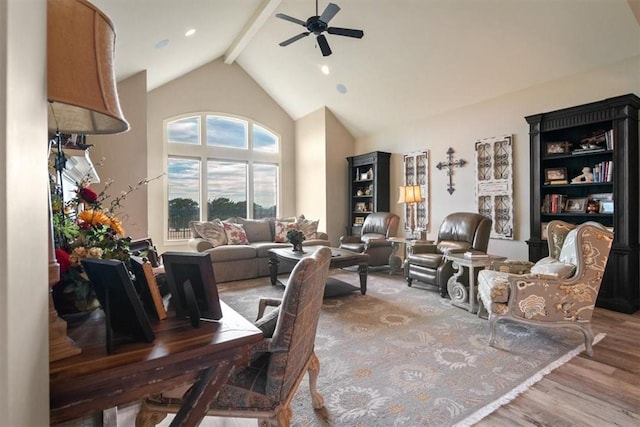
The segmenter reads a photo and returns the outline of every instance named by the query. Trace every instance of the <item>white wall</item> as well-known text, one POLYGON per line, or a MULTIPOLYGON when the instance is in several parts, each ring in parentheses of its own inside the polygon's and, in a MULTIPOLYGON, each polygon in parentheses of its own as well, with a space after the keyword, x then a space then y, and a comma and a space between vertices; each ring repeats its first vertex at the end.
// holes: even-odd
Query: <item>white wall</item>
POLYGON ((346 234, 347 206, 347 178, 346 157, 352 155, 355 140, 328 108, 324 107, 297 120, 295 124, 295 133, 296 155, 295 159, 296 193, 296 202, 297 212, 304 214, 307 218, 320 220, 319 230, 327 233, 333 245, 338 247, 340 236, 346 234))
POLYGON ((49 354, 48 327, 48 248, 47 244, 48 208, 46 71, 46 2, 42 0, 0 0, 0 335, 0 426, 44 426, 49 424, 48 362, 49 354))
MULTIPOLYGON (((147 175, 147 105, 146 70, 118 83, 118 90, 119 100, 125 118, 130 126, 130 130, 124 133, 112 135, 92 135, 87 137, 87 143, 95 145, 88 150, 101 182, 91 186, 97 192, 102 191, 109 180, 113 181, 107 192, 111 197, 104 207, 109 207, 110 201, 119 196, 122 191, 128 191, 129 186, 136 187, 138 182, 147 178, 154 178, 147 175)), ((115 213, 121 221, 126 234, 134 239, 147 237, 148 229, 147 217, 148 213, 147 196, 147 187, 144 185, 129 194, 115 213)))
MULTIPOLYGON (((528 259, 528 249, 525 241, 529 238, 529 129, 524 117, 530 115, 578 105, 628 93, 640 94, 640 56, 587 72, 537 86, 416 122, 402 125, 356 140, 356 153, 364 153, 377 150, 401 154, 407 152, 429 149, 430 153, 431 226, 428 234, 431 239, 436 239, 438 226, 448 213, 456 211, 474 211, 474 142, 482 138, 507 134, 514 134, 514 155, 515 241, 494 239, 490 241, 489 252, 520 259, 528 259), (453 181, 456 189, 452 196, 447 191, 448 178, 445 170, 438 170, 435 166, 438 162, 447 160, 446 151, 450 146, 455 150, 454 160, 463 159, 470 163, 461 168, 454 168, 453 181)), ((402 155, 392 155, 391 176, 391 188, 396 189, 402 183, 402 155)), ((400 205, 393 204, 390 209, 402 217, 400 205)), ((397 195, 392 191, 392 199, 397 195)))

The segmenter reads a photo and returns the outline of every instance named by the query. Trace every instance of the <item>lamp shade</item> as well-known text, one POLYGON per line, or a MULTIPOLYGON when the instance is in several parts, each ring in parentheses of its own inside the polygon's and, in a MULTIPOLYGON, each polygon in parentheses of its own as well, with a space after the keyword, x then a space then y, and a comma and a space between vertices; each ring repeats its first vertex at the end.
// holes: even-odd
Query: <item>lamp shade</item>
POLYGON ((66 133, 89 134, 109 134, 127 131, 130 127, 121 110, 118 98, 114 67, 115 34, 112 22, 97 8, 85 0, 47 0, 47 70, 49 113, 49 129, 66 133))
POLYGON ((423 199, 421 193, 421 189, 419 185, 410 185, 406 186, 399 186, 399 196, 398 203, 412 203, 421 202, 423 199))

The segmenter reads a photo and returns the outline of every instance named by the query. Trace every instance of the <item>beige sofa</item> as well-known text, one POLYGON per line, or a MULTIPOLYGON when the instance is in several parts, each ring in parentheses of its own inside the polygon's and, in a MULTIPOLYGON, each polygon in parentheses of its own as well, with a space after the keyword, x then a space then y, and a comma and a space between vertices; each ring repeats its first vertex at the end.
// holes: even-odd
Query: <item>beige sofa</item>
MULTIPOLYGON (((196 252, 206 252, 210 254, 217 283, 255 278, 270 275, 269 265, 268 250, 274 248, 291 247, 292 245, 284 240, 284 236, 289 228, 299 228, 308 235, 302 246, 318 245, 331 246, 326 233, 317 231, 317 221, 306 220, 303 216, 284 219, 269 218, 258 220, 253 220, 237 217, 224 220, 214 220, 210 222, 200 222, 192 221, 190 225, 192 236, 188 243, 189 247, 196 252), (247 241, 242 243, 235 241, 236 232, 242 234, 243 230, 247 241), (220 231, 221 226, 230 227, 232 223, 236 230, 230 234, 228 227, 226 231, 220 231), (227 235, 232 237, 231 242, 227 235), (316 228, 314 232, 314 223, 316 228)), ((287 273, 293 266, 280 265, 279 273, 287 273)))

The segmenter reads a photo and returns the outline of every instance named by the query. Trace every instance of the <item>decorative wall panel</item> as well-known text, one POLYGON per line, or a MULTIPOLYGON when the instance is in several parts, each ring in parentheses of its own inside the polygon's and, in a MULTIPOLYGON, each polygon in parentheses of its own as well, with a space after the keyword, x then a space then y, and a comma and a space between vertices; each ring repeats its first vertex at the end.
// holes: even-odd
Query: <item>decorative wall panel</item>
MULTIPOLYGON (((405 153, 403 158, 404 166, 404 185, 420 185, 423 199, 423 202, 415 204, 416 220, 416 230, 422 230, 427 231, 429 223, 429 152, 427 150, 418 152, 405 153)), ((405 231, 410 231, 410 207, 406 203, 403 210, 404 216, 405 231)))
POLYGON ((487 138, 475 142, 476 188, 476 208, 479 213, 493 219, 491 238, 507 239, 514 240, 514 234, 513 164, 512 135, 503 135, 505 136, 487 138))

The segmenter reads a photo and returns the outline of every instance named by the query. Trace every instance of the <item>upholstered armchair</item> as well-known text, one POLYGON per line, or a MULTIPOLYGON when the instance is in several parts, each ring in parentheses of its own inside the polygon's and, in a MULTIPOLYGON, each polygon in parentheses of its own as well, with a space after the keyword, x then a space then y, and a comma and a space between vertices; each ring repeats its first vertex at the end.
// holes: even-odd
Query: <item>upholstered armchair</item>
POLYGON ((478 274, 478 301, 489 311, 490 345, 495 345, 496 322, 505 319, 533 325, 560 327, 578 327, 584 335, 587 355, 592 355, 593 335, 590 324, 591 319, 613 240, 613 233, 599 223, 590 222, 576 226, 558 220, 549 225, 547 233, 550 247, 550 256, 542 259, 532 266, 527 274, 514 274, 506 271, 484 270, 478 274), (562 247, 557 251, 558 243, 562 247))
POLYGON ((398 215, 388 212, 375 212, 368 215, 365 219, 362 227, 360 236, 341 236, 339 248, 360 253, 365 253, 369 255, 369 266, 381 266, 389 264, 389 257, 393 251, 392 243, 388 238, 397 236, 397 232, 400 219, 398 215))
MULTIPOLYGON (((440 226, 436 243, 424 245, 415 245, 409 248, 405 262, 405 275, 408 285, 412 287, 412 281, 416 280, 437 287, 442 297, 447 296, 447 282, 453 273, 452 262, 446 260, 445 254, 470 251, 486 253, 488 245, 492 223, 492 219, 476 213, 466 212, 457 212, 447 216, 440 226)), ((464 276, 461 280, 465 280, 464 276)))
MULTIPOLYGON (((316 390, 320 364, 314 350, 314 345, 331 255, 330 247, 321 247, 312 256, 304 258, 298 262, 291 273, 281 301, 266 300, 260 301, 258 326, 263 331, 264 340, 256 344, 249 355, 251 362, 245 369, 236 369, 211 404, 208 415, 228 417, 258 418, 260 426, 289 426, 291 417, 290 404, 299 384, 308 371, 313 408, 323 408, 323 398, 316 390), (269 310, 263 317, 267 305, 279 305, 276 309, 269 310)), ((136 426, 142 427, 156 425, 169 413, 177 413, 182 403, 182 396, 189 386, 148 398, 142 404, 136 420, 136 426)))

